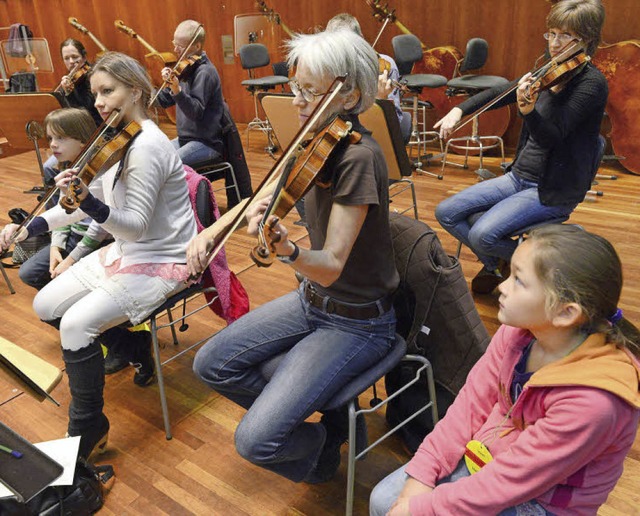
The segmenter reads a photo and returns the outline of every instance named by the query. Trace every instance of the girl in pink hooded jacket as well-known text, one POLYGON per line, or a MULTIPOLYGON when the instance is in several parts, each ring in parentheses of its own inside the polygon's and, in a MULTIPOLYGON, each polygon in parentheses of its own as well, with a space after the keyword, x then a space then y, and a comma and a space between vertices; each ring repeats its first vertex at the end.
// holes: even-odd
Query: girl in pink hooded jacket
POLYGON ((622 473, 624 458, 634 442, 640 416, 640 334, 617 307, 622 285, 621 263, 611 244, 603 238, 571 225, 550 225, 535 230, 513 255, 510 277, 500 285, 499 328, 485 354, 473 368, 462 390, 445 416, 423 442, 411 461, 376 485, 371 497, 371 515, 491 514, 512 515, 561 515, 596 514, 622 473))

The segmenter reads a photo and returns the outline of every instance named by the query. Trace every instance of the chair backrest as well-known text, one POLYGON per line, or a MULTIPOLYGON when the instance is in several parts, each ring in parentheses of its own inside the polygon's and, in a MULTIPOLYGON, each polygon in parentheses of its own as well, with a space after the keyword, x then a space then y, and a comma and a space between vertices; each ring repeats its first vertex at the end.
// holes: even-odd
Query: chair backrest
POLYGON ((389 180, 398 180, 404 177, 411 176, 413 170, 403 142, 400 126, 393 102, 387 99, 377 99, 375 104, 369 109, 360 115, 360 120, 363 126, 372 132, 373 137, 381 147, 387 164, 389 180))
POLYGON ((423 52, 420 41, 414 34, 405 34, 401 35, 398 35, 392 38, 392 45, 394 53, 394 59, 398 67, 400 75, 403 76, 411 73, 411 70, 414 63, 422 58, 423 52))
POLYGON ((252 69, 269 65, 270 61, 268 50, 265 45, 258 43, 250 43, 242 46, 239 51, 240 58, 243 69, 251 70, 252 69))
MULTIPOLYGON (((392 101, 386 99, 378 101, 368 110, 359 116, 362 125, 372 132, 373 136, 381 147, 387 163, 389 179, 398 180, 405 176, 411 176, 412 168, 404 145, 396 112, 392 101)), ((299 128, 296 109, 292 102, 292 94, 262 93, 258 97, 275 135, 282 148, 286 148, 295 136, 299 128)))
POLYGON ((287 148, 297 133, 299 128, 299 124, 296 107, 292 105, 293 95, 289 93, 271 93, 265 92, 258 94, 258 98, 274 133, 282 149, 287 148))
POLYGON ((282 61, 282 62, 273 63, 272 66, 273 71, 274 75, 280 76, 289 77, 289 69, 288 65, 286 61, 282 61))
POLYGON ((190 197, 192 203, 192 207, 197 218, 204 228, 209 227, 214 221, 214 216, 213 195, 210 182, 198 174, 190 166, 185 166, 185 170, 190 197))
POLYGON ((425 355, 433 366, 436 381, 455 394, 463 385, 469 371, 489 345, 490 337, 482 323, 459 262, 455 258, 447 256, 435 232, 423 222, 402 215, 390 214, 390 226, 396 267, 400 275, 400 284, 394 300, 397 318, 396 331, 406 339, 409 352, 425 355))
POLYGON ((465 54, 459 69, 461 73, 479 69, 485 65, 488 57, 488 45, 487 41, 481 38, 471 38, 467 44, 465 54))

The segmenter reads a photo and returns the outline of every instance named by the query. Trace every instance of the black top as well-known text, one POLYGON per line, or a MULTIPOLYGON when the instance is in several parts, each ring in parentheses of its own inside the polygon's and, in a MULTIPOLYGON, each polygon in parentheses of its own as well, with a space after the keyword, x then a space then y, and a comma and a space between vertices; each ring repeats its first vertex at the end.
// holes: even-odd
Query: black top
POLYGON ((346 303, 368 303, 385 297, 394 292, 399 284, 399 276, 395 266, 389 223, 388 177, 386 163, 381 149, 370 133, 361 125, 357 116, 344 117, 353 124, 353 130, 363 135, 359 142, 341 146, 334 150, 320 173, 329 185, 324 187, 316 183, 305 197, 305 208, 312 250, 323 250, 332 209, 335 203, 345 205, 368 205, 368 212, 340 276, 333 284, 326 288, 314 282, 315 289, 322 295, 327 295, 346 303))
POLYGON ((104 122, 94 105, 95 101, 90 89, 90 82, 86 73, 75 82, 73 91, 65 97, 70 107, 84 108, 90 113, 98 127, 104 122))
MULTIPOLYGON (((541 203, 548 206, 574 205, 582 201, 591 184, 594 164, 597 157, 600 127, 608 95, 607 81, 600 71, 589 63, 572 78, 559 93, 546 90, 541 92, 532 112, 522 118, 524 122, 512 168, 513 172, 521 177, 538 182, 538 192, 541 203)), ((514 81, 506 85, 487 90, 468 99, 459 106, 465 115, 472 113, 518 82, 514 81)), ((495 109, 516 102, 515 90, 490 108, 495 109)))

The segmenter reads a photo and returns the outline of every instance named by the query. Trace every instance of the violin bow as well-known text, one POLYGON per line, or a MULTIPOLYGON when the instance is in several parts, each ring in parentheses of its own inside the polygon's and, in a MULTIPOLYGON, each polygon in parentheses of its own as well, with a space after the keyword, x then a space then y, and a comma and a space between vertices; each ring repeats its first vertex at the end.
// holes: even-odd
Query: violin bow
MULTIPOLYGON (((199 34, 203 29, 203 25, 199 24, 190 42, 183 52, 175 65, 171 71, 169 77, 171 78, 175 73, 180 63, 185 57, 188 51, 195 42, 199 34)), ((148 107, 151 107, 154 103, 162 90, 168 85, 169 79, 168 79, 163 81, 163 82, 156 92, 152 99, 149 102, 148 107)))
MULTIPOLYGON (((283 178, 276 175, 285 163, 287 163, 304 140, 310 128, 314 126, 320 119, 323 113, 340 91, 344 84, 347 76, 342 76, 336 78, 331 85, 328 92, 325 94, 303 126, 299 129, 292 141, 254 192, 251 197, 243 200, 232 210, 238 210, 232 221, 214 246, 207 254, 206 259, 207 263, 200 275, 195 276, 191 275, 187 281, 192 281, 197 279, 208 267, 226 243, 235 229, 239 226, 245 214, 247 209, 256 199, 259 193, 277 181, 283 182, 283 178)), ((274 203, 272 199, 270 206, 274 203)), ((266 213, 271 210, 267 209, 266 213)))
MULTIPOLYGON (((552 58, 537 69, 532 72, 532 78, 536 80, 543 76, 552 66, 557 65, 558 61, 564 57, 571 56, 572 52, 576 52, 576 46, 581 42, 578 40, 573 40, 556 56, 552 58)), ((494 105, 518 88, 519 84, 516 84, 496 97, 473 113, 471 114, 464 120, 455 125, 450 134, 449 137, 476 118, 488 110, 494 105)))

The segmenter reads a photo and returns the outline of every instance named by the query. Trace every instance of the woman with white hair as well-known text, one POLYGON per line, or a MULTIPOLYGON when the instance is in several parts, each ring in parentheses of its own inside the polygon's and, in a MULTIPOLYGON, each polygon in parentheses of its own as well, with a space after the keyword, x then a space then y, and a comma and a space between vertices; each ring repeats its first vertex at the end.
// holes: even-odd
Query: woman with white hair
MULTIPOLYGON (((297 70, 291 84, 300 123, 304 124, 337 77, 346 76, 344 86, 329 105, 320 121, 310 129, 314 134, 337 116, 352 123, 362 139, 336 149, 322 171, 323 182, 314 184, 305 198, 311 249, 302 249, 289 239, 286 227, 276 220, 271 230, 279 258, 305 277, 299 289, 257 308, 221 331, 198 352, 194 365, 195 373, 212 388, 248 410, 235 433, 236 448, 243 458, 292 480, 316 483, 331 479, 340 465, 340 447, 347 437, 346 410, 324 413, 318 424, 304 421, 321 408, 347 383, 386 355, 394 341, 395 317, 390 297, 398 285, 388 220, 388 182, 386 165, 379 146, 359 123, 357 114, 372 106, 377 91, 378 61, 375 51, 360 36, 346 29, 336 32, 295 36, 289 43, 288 63, 297 70), (261 366, 280 354, 284 356, 268 380, 262 373, 261 366)), ((194 239, 188 249, 188 264, 193 273, 201 271, 219 228, 215 225, 194 239)), ((249 233, 254 233, 269 201, 268 197, 251 205, 247 211, 249 233)))

